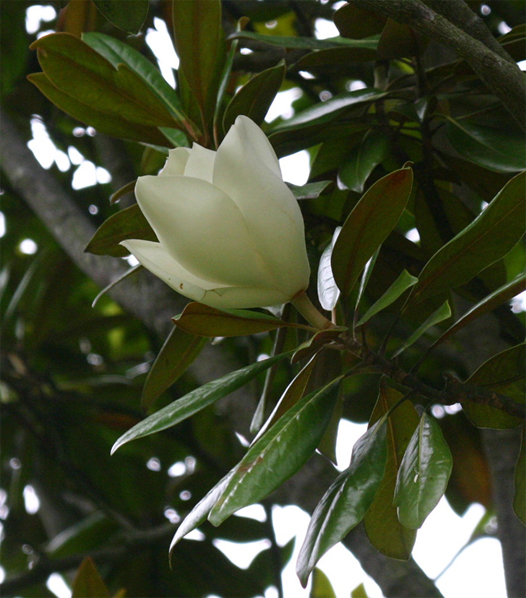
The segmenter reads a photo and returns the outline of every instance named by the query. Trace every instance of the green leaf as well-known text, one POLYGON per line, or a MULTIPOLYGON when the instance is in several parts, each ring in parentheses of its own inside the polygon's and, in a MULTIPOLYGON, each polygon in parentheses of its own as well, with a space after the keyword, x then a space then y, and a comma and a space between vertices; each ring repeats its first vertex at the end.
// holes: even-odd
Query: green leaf
POLYGON ((210 382, 194 390, 158 411, 136 425, 129 430, 117 440, 112 448, 112 454, 123 445, 135 439, 150 435, 173 426, 191 416, 248 383, 252 379, 276 363, 291 355, 291 351, 255 363, 210 382))
MULTIPOLYGON (((480 366, 467 381, 467 384, 472 384, 500 394, 508 396, 518 403, 524 404, 526 400, 525 393, 526 363, 526 344, 520 344, 495 355, 480 366)), ((502 429, 516 427, 522 423, 519 419, 491 406, 466 401, 463 405, 463 411, 471 422, 478 427, 502 429)))
POLYGON ((327 191, 331 190, 334 184, 333 181, 317 181, 319 182, 308 183, 302 186, 298 186, 288 183, 288 185, 297 200, 317 199, 321 195, 325 194, 327 191))
MULTIPOLYGON (((376 493, 373 501, 364 518, 364 526, 368 537, 374 547, 388 557, 404 560, 409 559, 416 537, 416 532, 404 526, 399 522, 396 509, 393 505, 393 500, 397 477, 402 460, 410 440, 419 423, 419 417, 411 401, 405 400, 396 407, 387 420, 386 436, 387 444, 387 458, 384 476, 376 493)), ((387 414, 403 397, 402 393, 388 386, 384 377, 380 382, 379 396, 371 417, 371 423, 376 422, 387 414)))
POLYGON ((269 331, 284 327, 306 328, 312 330, 309 327, 283 321, 265 313, 234 309, 220 310, 195 302, 191 302, 185 308, 181 315, 173 319, 176 326, 191 334, 209 337, 215 337, 220 336, 224 337, 243 336, 269 331))
POLYGON ((148 374, 142 391, 141 404, 143 408, 148 409, 158 397, 180 377, 194 361, 204 347, 207 341, 205 338, 186 333, 184 330, 175 327, 169 334, 148 374))
POLYGON ((457 287, 469 281, 481 271, 497 261, 509 252, 524 234, 524 224, 526 205, 526 171, 511 179, 486 208, 474 221, 432 256, 420 274, 418 283, 414 289, 409 303, 416 303, 440 293, 457 287))
POLYGON ((345 297, 349 296, 358 278, 362 272, 367 262, 395 227, 406 205, 412 190, 413 174, 411 168, 405 167, 387 175, 372 185, 359 201, 349 215, 344 224, 334 247, 332 258, 332 267, 335 281, 345 297))
POLYGON ((297 573, 302 585, 306 586, 310 574, 321 557, 333 546, 344 538, 351 529, 360 523, 372 502, 384 474, 387 454, 385 420, 380 420, 359 439, 353 448, 351 464, 331 485, 318 504, 311 519, 297 562, 297 573))
POLYGON ((268 430, 288 411, 301 400, 307 387, 318 358, 319 354, 317 352, 292 380, 285 390, 268 419, 257 435, 254 441, 258 439, 268 430))
POLYGON ((523 429, 520 454, 515 469, 515 490, 513 506, 516 514, 525 526, 526 524, 526 477, 524 473, 526 470, 526 435, 523 429))
POLYGON ((260 125, 263 121, 265 116, 281 86, 286 70, 286 64, 282 60, 278 65, 265 70, 257 74, 248 81, 234 96, 226 108, 223 119, 223 128, 225 132, 232 126, 239 115, 244 115, 252 119, 256 124, 260 125))
POLYGON ((446 133, 451 144, 460 155, 476 164, 497 172, 516 172, 526 169, 526 145, 523 133, 519 130, 514 131, 499 129, 477 124, 464 119, 460 121, 448 117, 446 133))
POLYGON ((321 40, 309 37, 291 36, 277 36, 255 33, 247 31, 243 31, 232 35, 231 34, 230 39, 250 39, 272 45, 288 48, 318 50, 340 47, 347 47, 362 48, 371 50, 375 50, 379 41, 375 39, 353 40, 338 36, 321 40))
POLYGON ((368 310, 357 323, 357 327, 367 322, 372 317, 396 301, 406 290, 418 282, 418 278, 412 276, 404 269, 395 281, 389 288, 368 310))
POLYGON ((91 557, 86 557, 82 562, 75 576, 72 587, 72 598, 111 598, 108 589, 98 572, 96 567, 91 557))
POLYGON ((139 33, 148 13, 149 0, 93 0, 100 12, 112 23, 117 27, 133 34, 139 33))
POLYGON ((329 579, 325 573, 319 568, 315 568, 313 572, 312 586, 310 591, 309 598, 337 598, 334 590, 329 579))
POLYGON ((101 33, 91 32, 82 34, 82 40, 106 59, 116 68, 120 63, 124 63, 131 69, 149 86, 159 99, 178 121, 185 122, 185 117, 182 112, 181 102, 176 93, 163 77, 160 72, 147 58, 127 44, 113 37, 101 33))
POLYGON ((374 269, 375 264, 377 259, 380 252, 381 246, 377 248, 377 249, 372 256, 367 262, 362 273, 359 287, 356 300, 355 311, 355 317, 357 317, 362 298, 370 278, 374 269))
POLYGON ((211 509, 216 503, 221 496, 223 492, 235 471, 235 467, 215 485, 194 507, 181 523, 178 528, 171 542, 169 550, 170 556, 177 543, 186 535, 195 529, 200 525, 205 522, 211 509))
POLYGON ((398 514, 400 522, 407 527, 415 529, 419 528, 430 513, 435 507, 445 492, 452 469, 452 456, 439 425, 433 417, 424 413, 417 429, 412 437, 401 464, 396 485, 394 503, 398 508, 398 514))
POLYGON ((157 238, 153 230, 141 211, 138 205, 135 204, 112 215, 101 225, 87 245, 84 251, 98 255, 110 255, 114 257, 124 257, 130 253, 124 248, 118 244, 125 239, 141 239, 158 242, 157 238))
POLYGON ((350 155, 341 165, 339 172, 339 177, 346 187, 359 193, 363 192, 365 183, 375 167, 383 161, 387 154, 389 147, 387 137, 383 131, 371 129, 366 134, 360 144, 353 149, 350 155))
POLYGON ((322 308, 328 311, 332 311, 339 300, 340 292, 333 277, 331 261, 334 246, 342 227, 336 227, 330 244, 325 249, 321 255, 318 270, 317 285, 318 297, 322 308))
POLYGON ((381 91, 373 88, 367 88, 349 92, 345 92, 337 95, 323 102, 314 104, 314 105, 298 113, 272 129, 273 134, 286 130, 302 128, 309 126, 325 124, 337 118, 343 112, 348 109, 365 102, 372 102, 387 96, 386 92, 381 91))
POLYGON ((202 118, 202 124, 205 130, 212 124, 221 77, 225 59, 225 50, 224 35, 221 22, 221 0, 193 0, 192 2, 180 1, 172 2, 173 29, 177 53, 180 59, 179 76, 179 82, 183 90, 182 97, 186 109, 191 104, 197 104, 202 118))
POLYGON ((337 399, 339 385, 341 376, 320 390, 312 392, 287 411, 282 418, 254 443, 237 467, 225 490, 210 512, 208 518, 213 525, 218 525, 237 510, 250 504, 260 501, 300 469, 312 455, 318 445, 329 422, 337 399))
POLYGON ((355 39, 360 39, 380 34, 385 26, 386 18, 375 12, 363 9, 351 3, 344 5, 335 12, 333 17, 334 23, 342 36, 355 39))
POLYGON ((432 348, 444 341, 459 330, 481 316, 489 312, 508 301, 526 289, 526 272, 517 276, 515 279, 499 288, 472 307, 456 322, 433 343, 432 348))
POLYGON ((39 61, 44 72, 53 85, 74 99, 95 109, 141 125, 174 127, 175 122, 168 111, 148 85, 133 71, 125 64, 120 63, 116 69, 106 59, 77 37, 66 33, 55 33, 41 37, 30 46, 37 50, 39 61))
POLYGON ((73 98, 53 85, 44 73, 33 73, 26 78, 32 83, 54 104, 69 115, 86 124, 94 127, 98 131, 113 137, 163 146, 168 144, 163 134, 155 127, 133 123, 126 119, 114 114, 108 114, 73 98))
POLYGON ((447 300, 443 304, 428 317, 423 324, 419 326, 393 354, 392 358, 396 357, 413 344, 430 328, 448 318, 451 316, 451 309, 447 300))

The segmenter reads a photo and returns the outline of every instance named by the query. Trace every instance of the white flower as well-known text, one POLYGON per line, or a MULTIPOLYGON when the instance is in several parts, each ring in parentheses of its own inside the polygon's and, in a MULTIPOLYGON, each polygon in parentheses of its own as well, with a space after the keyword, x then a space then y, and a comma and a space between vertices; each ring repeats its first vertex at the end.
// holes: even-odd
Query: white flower
POLYGON ((276 154, 262 130, 246 116, 239 116, 216 152, 194 144, 192 149, 178 148, 170 151, 166 164, 158 176, 139 176, 135 189, 138 204, 158 237, 159 243, 142 240, 128 240, 121 243, 148 269, 178 292, 196 301, 218 308, 237 308, 266 307, 286 303, 308 286, 309 270, 305 244, 303 219, 296 199, 283 180, 276 154))

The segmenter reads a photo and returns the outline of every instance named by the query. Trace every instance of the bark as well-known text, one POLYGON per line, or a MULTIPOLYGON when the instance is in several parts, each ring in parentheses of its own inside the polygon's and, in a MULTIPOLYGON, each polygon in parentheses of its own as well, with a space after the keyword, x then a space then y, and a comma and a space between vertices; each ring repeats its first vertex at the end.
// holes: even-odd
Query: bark
POLYGON ((377 12, 409 26, 415 30, 451 48, 472 67, 475 72, 486 85, 501 101, 522 128, 526 131, 526 78, 518 66, 495 52, 484 43, 461 29, 446 18, 418 0, 351 0, 361 8, 377 12))

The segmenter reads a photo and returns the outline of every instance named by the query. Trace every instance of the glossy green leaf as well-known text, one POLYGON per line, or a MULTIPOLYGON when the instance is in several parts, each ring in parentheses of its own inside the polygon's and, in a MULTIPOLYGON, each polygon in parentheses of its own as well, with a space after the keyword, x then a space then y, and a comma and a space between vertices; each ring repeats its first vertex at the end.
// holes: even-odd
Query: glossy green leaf
POLYGON ((176 326, 191 334, 209 337, 221 337, 244 336, 268 331, 283 327, 310 328, 296 324, 283 321, 268 314, 246 310, 219 310, 199 303, 191 302, 185 308, 181 315, 173 319, 176 326))
POLYGON ((215 485, 194 507, 181 523, 178 528, 173 538, 169 549, 170 555, 178 542, 185 536, 207 520, 208 515, 210 511, 222 494, 228 483, 235 471, 235 467, 215 485))
POLYGON ((340 292, 333 277, 331 261, 333 248, 336 241, 341 230, 341 227, 336 227, 331 241, 321 255, 318 270, 317 285, 318 297, 322 308, 328 311, 332 311, 339 300, 340 292))
POLYGON ((354 47, 375 50, 379 41, 373 39, 353 40, 338 36, 324 39, 317 39, 309 37, 293 36, 277 36, 255 33, 248 31, 243 31, 229 37, 233 39, 251 39, 271 45, 287 48, 319 50, 337 47, 354 47))
POLYGON ((346 327, 333 327, 333 328, 322 330, 313 335, 296 349, 290 363, 296 363, 306 358, 309 358, 313 355, 322 347, 327 344, 337 340, 340 335, 348 330, 346 327))
POLYGON ((359 287, 356 300, 355 313, 355 318, 357 317, 362 298, 364 294, 366 288, 375 266, 378 256, 380 252, 381 246, 377 248, 377 249, 372 256, 367 262, 362 273, 359 287))
POLYGON ((202 123, 205 129, 212 123, 223 68, 225 60, 225 50, 224 35, 221 22, 221 0, 193 0, 192 2, 180 1, 172 2, 173 30, 177 53, 180 59, 179 74, 179 80, 182 90, 182 98, 184 105, 188 108, 190 104, 197 104, 202 118, 202 123))
POLYGON ((433 343, 433 347, 441 343, 461 329, 483 315, 489 312, 508 301, 526 289, 526 272, 517 276, 515 279, 499 288, 472 307, 465 313, 445 332, 433 343))
MULTIPOLYGON (((526 400, 526 344, 521 344, 510 348, 495 355, 480 366, 467 381, 467 384, 472 384, 509 397, 515 401, 524 404, 526 400)), ((466 401, 463 405, 464 412, 470 421, 478 427, 502 429, 516 427, 522 423, 519 419, 491 406, 466 401)))
POLYGON ((332 181, 316 181, 318 182, 308 183, 302 186, 298 186, 288 183, 288 185, 297 200, 316 199, 330 190, 331 190, 334 184, 332 181))
POLYGON ((286 388, 264 425, 260 430, 253 442, 257 440, 269 429, 288 411, 301 400, 304 395, 306 389, 317 361, 319 354, 317 352, 292 380, 286 388))
POLYGON ((526 169, 526 144, 523 133, 518 128, 516 131, 504 130, 477 124, 466 120, 455 120, 449 117, 446 128, 446 133, 451 144, 460 155, 474 163, 497 172, 516 172, 526 169))
POLYGON ((364 324, 366 322, 372 317, 396 301, 407 289, 413 286, 418 282, 418 278, 411 276, 405 269, 402 272, 389 288, 367 311, 358 321, 357 326, 364 324))
POLYGON ((429 329, 433 326, 445 320, 451 316, 451 309, 447 300, 442 305, 429 316, 402 344, 393 354, 392 358, 396 357, 413 344, 429 329))
POLYGON ((175 327, 169 334, 148 374, 142 391, 141 404, 143 408, 148 409, 159 396, 174 383, 187 369, 201 352, 207 342, 205 338, 186 333, 184 330, 175 327))
POLYGON ((363 9, 351 3, 344 5, 335 12, 333 17, 334 23, 342 36, 355 39, 361 39, 380 34, 385 26, 386 18, 375 12, 363 9))
POLYGON ((333 546, 344 538, 350 530, 361 522, 373 500, 384 474, 387 455, 385 421, 380 420, 357 441, 353 449, 351 463, 348 469, 338 476, 319 502, 312 516, 297 562, 297 574, 303 586, 307 584, 308 577, 321 557, 333 546))
POLYGON ((117 212, 104 221, 87 245, 84 251, 98 255, 110 255, 116 257, 124 257, 129 253, 125 248, 119 245, 120 242, 127 239, 142 239, 152 241, 157 241, 156 235, 137 204, 131 206, 117 212))
POLYGON ((332 266, 333 274, 337 284, 345 297, 349 295, 367 262, 395 227, 406 205, 412 190, 413 176, 411 168, 405 167, 387 175, 372 185, 359 201, 349 215, 344 224, 334 247, 332 258, 332 266))
POLYGON ((518 460, 515 469, 515 490, 513 506, 516 514, 525 526, 526 524, 526 474, 525 476, 526 468, 526 435, 523 429, 521 448, 518 460))
POLYGON ((386 96, 386 93, 373 88, 367 88, 354 91, 341 93, 329 99, 324 102, 318 103, 304 110, 299 112, 279 125, 273 128, 271 132, 276 133, 281 131, 306 127, 308 126, 321 125, 331 121, 338 117, 342 112, 350 108, 365 102, 373 102, 386 96))
POLYGON ((110 594, 95 565, 91 557, 87 557, 82 562, 76 573, 72 586, 72 598, 110 598, 110 594))
POLYGON ((185 119, 182 110, 181 103, 175 91, 167 82, 156 67, 144 56, 129 45, 113 37, 97 32, 91 32, 82 34, 82 40, 106 59, 116 68, 120 63, 124 63, 138 75, 153 91, 171 113, 182 123, 185 119))
POLYGON ((210 512, 208 518, 213 525, 218 525, 236 511, 245 506, 260 501, 298 471, 312 455, 318 445, 329 422, 337 399, 340 377, 321 389, 310 393, 285 413, 283 417, 254 443, 237 467, 225 490, 210 512))
POLYGON ((100 12, 112 23, 119 28, 130 33, 138 34, 146 18, 148 12, 149 0, 93 0, 100 12))
POLYGON ((140 125, 159 126, 174 126, 175 122, 171 115, 149 86, 127 65, 120 63, 116 69, 102 56, 88 45, 75 36, 65 33, 56 33, 41 37, 30 46, 37 50, 39 61, 44 72, 53 85, 74 99, 107 114, 116 116, 140 125))
POLYGON ((283 60, 277 65, 261 72, 252 77, 240 90, 238 90, 226 108, 223 119, 223 128, 225 132, 233 125, 237 116, 244 115, 250 118, 259 125, 262 123, 273 101, 281 86, 286 70, 286 66, 283 60))
MULTIPOLYGON (((373 501, 364 518, 364 526, 368 537, 374 547, 387 556, 398 559, 407 560, 410 556, 416 537, 416 532, 406 527, 399 522, 396 508, 393 504, 393 500, 397 477, 403 457, 412 436, 419 423, 419 417, 411 401, 406 400, 396 407, 387 420, 386 434, 387 446, 387 458, 384 476, 376 493, 373 501)), ((385 379, 381 380, 378 399, 371 417, 371 423, 378 421, 390 411, 403 397, 402 393, 388 386, 385 379)))
POLYGON ((379 58, 375 49, 364 47, 335 47, 308 53, 297 61, 294 65, 294 69, 298 71, 306 71, 312 74, 323 76, 342 75, 356 67, 355 63, 374 61, 379 58))
POLYGON ((400 467, 396 485, 394 503, 398 508, 398 516, 401 523, 407 527, 415 529, 419 528, 430 513, 435 507, 445 492, 452 469, 453 462, 450 450, 444 438, 439 425, 433 417, 424 413, 406 451, 400 467))
POLYGON ((135 439, 150 435, 173 426, 198 412, 241 387, 274 364, 290 356, 291 351, 260 361, 228 374, 216 380, 210 382, 194 390, 151 415, 130 429, 116 441, 112 448, 112 454, 121 446, 135 439))
POLYGON ((366 182, 375 167, 383 161, 388 152, 389 147, 388 143, 388 139, 384 131, 371 129, 366 134, 360 144, 353 149, 350 155, 342 164, 339 171, 339 177, 346 187, 359 193, 362 193, 366 182))
POLYGON ((418 302, 440 293, 457 287, 469 281, 481 271, 494 263, 508 253, 524 234, 524 222, 526 214, 526 171, 513 177, 479 216, 468 226, 432 256, 420 274, 418 283, 411 296, 410 303, 418 302))
POLYGON ((157 127, 143 125, 139 125, 117 115, 104 112, 75 99, 54 86, 44 73, 34 73, 27 77, 52 103, 71 116, 105 134, 114 137, 163 146, 169 144, 164 136, 157 127))

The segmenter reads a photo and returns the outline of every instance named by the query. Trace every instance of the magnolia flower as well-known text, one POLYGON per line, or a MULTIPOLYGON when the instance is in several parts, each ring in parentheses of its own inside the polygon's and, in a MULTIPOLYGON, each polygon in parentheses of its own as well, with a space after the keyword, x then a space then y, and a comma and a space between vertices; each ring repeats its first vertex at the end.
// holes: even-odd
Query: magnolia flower
POLYGON ((166 164, 158 176, 143 176, 138 178, 135 191, 139 207, 155 232, 159 241, 127 240, 121 243, 149 270, 178 292, 194 300, 216 308, 268 307, 288 302, 308 287, 309 267, 306 253, 303 219, 296 199, 283 181, 277 157, 265 134, 255 123, 245 116, 239 116, 216 152, 194 143, 192 149, 177 148, 170 151, 166 164))

